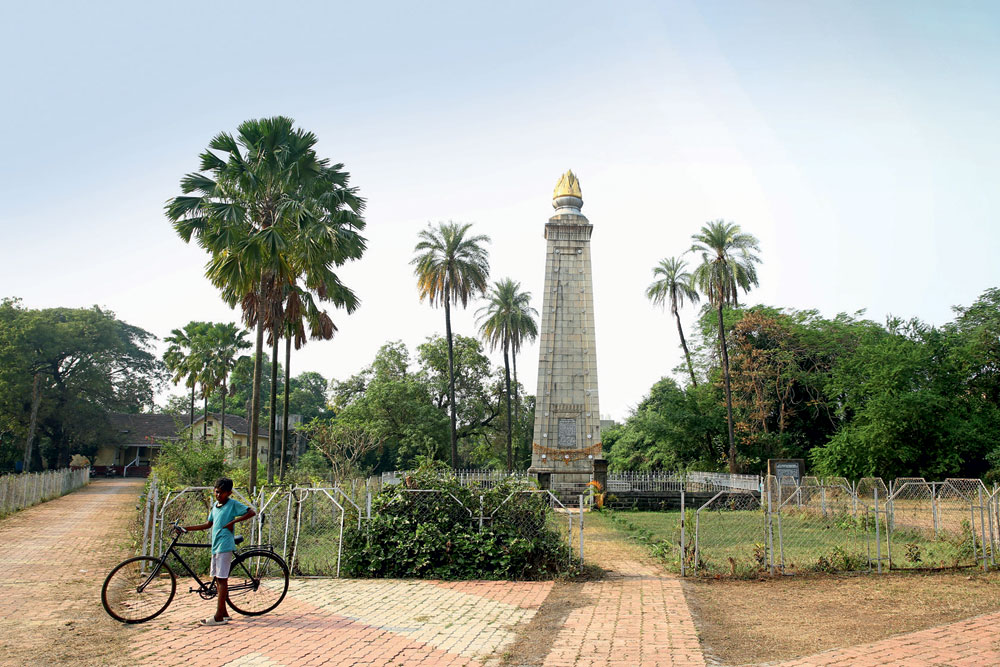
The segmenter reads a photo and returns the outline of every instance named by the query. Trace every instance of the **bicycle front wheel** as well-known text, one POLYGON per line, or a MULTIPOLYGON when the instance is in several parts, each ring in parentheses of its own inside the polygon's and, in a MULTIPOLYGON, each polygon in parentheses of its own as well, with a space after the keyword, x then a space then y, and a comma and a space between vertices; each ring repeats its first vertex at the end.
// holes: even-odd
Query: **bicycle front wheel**
POLYGON ((270 551, 250 551, 237 556, 232 563, 228 583, 228 605, 239 614, 254 616, 266 613, 277 607, 284 598, 288 588, 288 568, 282 559, 270 551))
POLYGON ((103 585, 101 596, 103 606, 109 615, 119 621, 126 623, 140 623, 153 619, 165 610, 172 600, 176 590, 176 579, 174 574, 166 563, 160 564, 159 559, 146 556, 129 558, 116 566, 108 575, 103 585))

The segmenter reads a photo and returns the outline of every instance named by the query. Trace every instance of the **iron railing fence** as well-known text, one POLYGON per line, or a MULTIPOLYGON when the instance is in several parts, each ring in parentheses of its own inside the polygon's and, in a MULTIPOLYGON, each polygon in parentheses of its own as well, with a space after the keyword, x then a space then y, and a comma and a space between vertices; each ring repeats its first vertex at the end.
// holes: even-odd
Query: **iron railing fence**
POLYGON ((749 475, 692 471, 682 472, 658 471, 649 472, 641 471, 619 471, 607 473, 607 492, 678 492, 683 490, 687 492, 706 491, 721 491, 736 490, 759 491, 761 487, 761 478, 756 475, 749 475))
MULTIPOLYGON (((377 513, 373 508, 372 498, 382 486, 370 480, 350 480, 328 487, 277 486, 260 488, 251 496, 246 489, 234 489, 234 497, 258 512, 251 521, 236 524, 236 534, 245 536, 245 544, 268 544, 287 562, 293 575, 339 577, 342 572, 345 530, 364 530, 377 513)), ((453 495, 439 490, 405 489, 402 497, 417 510, 417 515, 435 515, 444 510, 456 521, 480 532, 501 524, 523 537, 530 538, 550 529, 563 537, 572 561, 583 559, 583 497, 579 498, 578 506, 567 506, 549 491, 525 488, 515 490, 499 499, 495 495, 475 494, 464 503, 453 495)), ((154 474, 141 503, 142 533, 139 552, 145 555, 159 555, 170 539, 169 530, 175 520, 184 525, 204 523, 211 508, 212 492, 211 487, 160 488, 154 474)), ((206 549, 193 550, 185 559, 207 571, 209 560, 206 549)))
POLYGON ((89 480, 89 467, 71 468, 33 473, 10 474, 0 476, 0 516, 4 516, 39 503, 64 495, 87 484, 89 480))

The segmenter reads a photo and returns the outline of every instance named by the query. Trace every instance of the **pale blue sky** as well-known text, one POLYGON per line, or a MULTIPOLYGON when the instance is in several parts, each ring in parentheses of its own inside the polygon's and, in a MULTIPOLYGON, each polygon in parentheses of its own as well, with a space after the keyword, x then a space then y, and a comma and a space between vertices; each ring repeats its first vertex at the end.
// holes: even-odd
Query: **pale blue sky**
MULTIPOLYGON (((718 217, 737 222, 762 241, 761 285, 748 301, 835 313, 865 308, 878 321, 890 313, 940 323, 998 280, 993 260, 1000 250, 996 218, 1000 169, 1000 4, 913 1, 894 3, 799 2, 429 3, 5 3, 0 16, 4 135, 0 175, 4 240, 0 264, 0 294, 22 296, 29 307, 103 305, 160 336, 191 319, 236 320, 202 276, 203 254, 177 240, 161 210, 212 135, 251 117, 284 113, 320 136, 320 154, 345 164, 368 201, 370 254, 343 274, 364 300, 357 315, 335 317, 342 332, 332 343, 311 343, 293 359, 293 372, 308 369, 341 378, 357 371, 385 340, 402 339, 412 346, 443 329, 443 314, 418 303, 409 261, 417 231, 429 221, 461 219, 492 237, 493 278, 512 276, 533 292, 540 309, 544 243, 552 186, 567 167, 578 173, 592 224, 601 412, 619 418, 680 360, 674 326, 641 296, 656 260, 685 251, 701 223, 718 217)), ((537 347, 528 347, 518 364, 525 387, 534 392, 537 347)), ((474 333, 472 308, 455 321, 458 333, 474 333)))

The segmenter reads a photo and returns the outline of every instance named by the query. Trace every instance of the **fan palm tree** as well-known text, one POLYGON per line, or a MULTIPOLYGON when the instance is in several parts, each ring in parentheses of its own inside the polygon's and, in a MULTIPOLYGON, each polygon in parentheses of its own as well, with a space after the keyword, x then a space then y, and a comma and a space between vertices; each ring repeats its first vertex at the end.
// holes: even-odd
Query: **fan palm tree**
POLYGON ((759 285, 755 265, 762 261, 755 253, 760 251, 758 240, 754 236, 742 232, 739 225, 719 220, 705 224, 699 233, 692 236, 693 244, 689 252, 701 253, 702 263, 693 271, 693 282, 717 311, 719 344, 726 402, 729 450, 729 470, 737 473, 736 449, 733 422, 728 353, 726 345, 723 315, 723 307, 738 305, 738 290, 749 291, 750 287, 759 285))
POLYGON ((685 298, 693 304, 699 302, 699 296, 692 283, 692 276, 685 271, 686 263, 678 258, 666 258, 661 260, 657 266, 653 268, 654 282, 649 285, 646 291, 646 297, 656 305, 665 306, 669 304, 670 310, 675 319, 682 347, 691 378, 693 386, 698 386, 690 355, 683 332, 678 310, 683 305, 685 298))
POLYGON ((439 303, 444 305, 448 351, 451 458, 452 467, 458 467, 453 338, 451 326, 451 305, 453 300, 465 308, 473 294, 485 294, 489 272, 488 253, 482 245, 489 242, 489 237, 484 235, 469 235, 471 224, 447 223, 442 222, 435 228, 430 225, 419 233, 419 240, 413 251, 418 254, 410 261, 415 267, 420 300, 427 298, 432 308, 439 303))
POLYGON ((164 355, 164 362, 168 370, 173 374, 172 378, 173 384, 178 384, 183 380, 185 384, 191 391, 190 404, 189 425, 193 424, 195 396, 195 391, 202 368, 201 367, 202 359, 197 348, 199 336, 203 335, 209 326, 207 323, 192 321, 180 329, 173 329, 170 336, 164 338, 169 345, 164 355))
POLYGON ((508 278, 495 282, 487 297, 488 303, 477 311, 480 334, 493 351, 499 346, 503 352, 505 376, 507 423, 507 472, 513 471, 511 384, 511 367, 510 358, 513 351, 515 338, 518 333, 519 318, 524 314, 530 294, 520 293, 520 284, 508 278))
MULTIPOLYGON (((332 269, 351 259, 360 258, 366 241, 357 233, 365 227, 361 214, 365 203, 354 188, 348 187, 349 175, 340 164, 331 164, 315 154, 316 135, 293 127, 293 120, 281 116, 242 122, 235 136, 225 133, 218 134, 201 155, 200 172, 186 175, 180 183, 184 194, 167 202, 166 213, 180 237, 189 243, 192 237, 210 254, 206 274, 230 306, 241 305, 245 325, 256 329, 254 376, 249 420, 251 445, 250 486, 256 485, 262 359, 265 330, 276 331, 285 318, 285 309, 298 307, 310 314, 311 334, 332 332, 333 322, 316 302, 339 300, 352 310, 340 296, 346 289, 332 269), (286 296, 300 278, 310 298, 296 297, 296 304, 286 304, 286 296)), ((304 339, 305 333, 301 323, 295 335, 304 339)))

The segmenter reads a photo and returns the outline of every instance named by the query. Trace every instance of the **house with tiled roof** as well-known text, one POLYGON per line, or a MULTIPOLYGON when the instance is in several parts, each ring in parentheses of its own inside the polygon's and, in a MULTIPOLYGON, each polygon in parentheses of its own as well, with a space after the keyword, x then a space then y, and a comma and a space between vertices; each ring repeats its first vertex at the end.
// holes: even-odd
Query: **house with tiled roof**
MULTIPOLYGON (((148 474, 150 465, 162 443, 192 435, 197 438, 203 436, 218 441, 222 432, 222 417, 220 413, 197 414, 193 424, 188 424, 189 417, 169 414, 140 414, 112 413, 108 415, 111 430, 105 443, 100 446, 93 463, 97 473, 101 474, 110 467, 118 474, 148 474)), ((227 414, 225 418, 225 433, 222 440, 229 458, 233 459, 250 457, 248 421, 242 417, 227 414)), ((265 428, 258 436, 258 448, 261 458, 266 460, 268 436, 265 428)))

